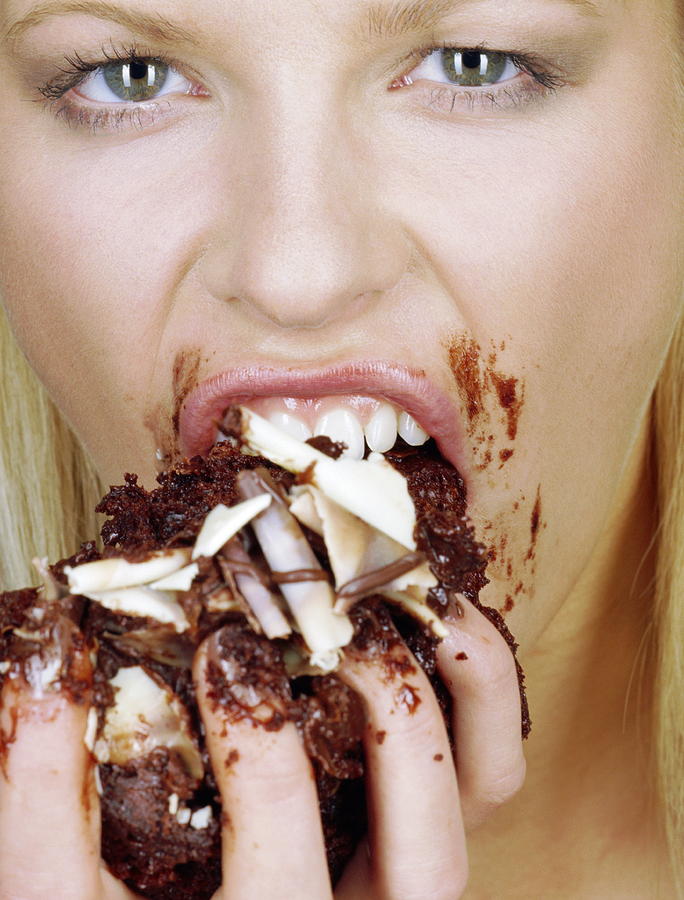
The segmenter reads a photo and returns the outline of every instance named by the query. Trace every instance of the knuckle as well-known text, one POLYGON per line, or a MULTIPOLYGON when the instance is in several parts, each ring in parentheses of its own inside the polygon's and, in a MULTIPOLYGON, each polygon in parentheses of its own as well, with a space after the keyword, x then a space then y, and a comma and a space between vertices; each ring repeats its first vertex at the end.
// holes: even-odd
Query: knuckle
POLYGON ((524 779, 519 776, 517 772, 498 780, 495 784, 489 785, 485 791, 479 796, 482 803, 492 809, 498 808, 510 800, 521 790, 524 779))
POLYGON ((414 867, 404 880, 401 876, 393 878, 393 885, 387 885, 380 893, 381 900, 424 900, 428 897, 432 900, 459 900, 465 892, 469 878, 469 870, 467 860, 462 861, 456 868, 455 859, 459 855, 454 853, 454 858, 443 865, 435 867, 430 871, 421 870, 419 879, 414 867))
POLYGON ((524 760, 519 764, 505 774, 497 778, 494 782, 489 785, 484 798, 492 805, 499 806, 508 801, 520 791, 524 783, 525 777, 525 765, 524 760))
POLYGON ((281 804, 287 804, 302 792, 301 768, 290 768, 282 766, 263 774, 252 773, 252 786, 267 789, 271 804, 275 807, 281 804), (262 785, 255 785, 255 780, 260 781, 262 785))
POLYGON ((526 769, 524 757, 520 762, 504 774, 488 780, 472 787, 467 793, 469 799, 463 797, 468 809, 467 814, 468 824, 472 827, 484 821, 494 812, 517 795, 524 785, 526 769))

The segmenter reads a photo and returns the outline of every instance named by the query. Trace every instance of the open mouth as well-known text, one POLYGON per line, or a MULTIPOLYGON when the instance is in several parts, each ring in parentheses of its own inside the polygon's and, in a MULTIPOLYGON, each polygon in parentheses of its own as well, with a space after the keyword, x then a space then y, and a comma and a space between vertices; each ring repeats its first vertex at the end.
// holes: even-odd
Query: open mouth
POLYGON ((220 438, 226 410, 236 404, 244 405, 301 441, 321 434, 346 445, 345 453, 358 460, 372 452, 385 453, 400 443, 410 446, 422 446, 432 437, 442 456, 459 470, 467 457, 464 431, 458 411, 450 397, 429 380, 425 373, 392 363, 378 361, 352 364, 307 372, 261 368, 226 370, 204 381, 188 394, 181 407, 178 418, 179 449, 186 455, 203 454, 220 438))

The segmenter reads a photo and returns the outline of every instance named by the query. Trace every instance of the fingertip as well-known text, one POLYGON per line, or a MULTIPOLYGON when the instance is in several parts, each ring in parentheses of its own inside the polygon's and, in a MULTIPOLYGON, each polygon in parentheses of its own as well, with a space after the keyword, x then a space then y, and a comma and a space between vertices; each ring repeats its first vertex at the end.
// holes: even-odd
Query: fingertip
POLYGON ((493 622, 471 603, 464 598, 453 601, 446 619, 447 635, 437 646, 436 655, 439 672, 448 688, 460 691, 491 694, 503 689, 508 696, 512 683, 517 684, 517 672, 515 659, 511 648, 493 622))
POLYGON ((201 712, 211 720, 219 718, 223 723, 222 732, 229 725, 244 724, 261 727, 268 731, 279 730, 288 718, 287 710, 291 694, 280 651, 275 644, 237 623, 225 626, 212 634, 201 644, 194 661, 193 670, 201 712))
POLYGON ((468 828, 472 829, 486 820, 493 811, 511 799, 523 786, 526 769, 522 737, 521 694, 515 657, 509 645, 490 619, 464 599, 461 603, 461 614, 447 618, 448 634, 437 649, 437 666, 441 677, 455 701, 452 710, 452 722, 464 819, 468 828))
MULTIPOLYGON (((0 884, 24 887, 29 876, 34 896, 48 896, 57 870, 73 881, 75 896, 95 896, 99 874, 100 809, 91 754, 85 743, 89 709, 80 690, 77 701, 69 690, 53 685, 38 692, 35 683, 18 676, 6 679, 2 689, 0 717, 0 760, 3 766, 0 787, 0 884)), ((38 673, 35 665, 32 678, 38 673)))
POLYGON ((224 810, 223 849, 224 870, 233 873, 229 897, 279 896, 283 884, 298 884, 302 900, 322 900, 331 896, 313 768, 295 726, 288 716, 289 684, 277 646, 238 625, 224 627, 204 641, 197 652, 193 667, 200 710, 206 729, 207 744, 224 810))

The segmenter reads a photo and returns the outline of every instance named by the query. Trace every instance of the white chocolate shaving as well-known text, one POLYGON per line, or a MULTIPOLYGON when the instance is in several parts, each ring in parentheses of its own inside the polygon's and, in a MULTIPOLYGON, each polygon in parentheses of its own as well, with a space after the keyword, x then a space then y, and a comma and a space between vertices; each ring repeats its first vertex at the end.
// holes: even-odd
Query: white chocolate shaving
POLYGON ((276 597, 265 585, 261 584, 258 580, 245 575, 236 574, 235 579, 240 592, 252 611, 267 638, 271 639, 284 638, 291 634, 292 630, 283 612, 277 603, 276 597))
POLYGON ((122 558, 109 558, 86 563, 76 567, 65 567, 64 571, 67 576, 71 593, 87 596, 89 592, 106 591, 145 584, 161 579, 186 565, 190 560, 191 548, 179 548, 174 550, 160 551, 153 552, 144 562, 131 563, 122 558))
POLYGON ((34 557, 32 560, 32 565, 42 580, 45 598, 49 601, 56 601, 59 597, 59 585, 50 571, 48 557, 34 557))
POLYGON ((224 546, 226 542, 255 517, 268 507, 272 499, 267 493, 251 498, 233 507, 228 507, 222 504, 217 505, 207 516, 203 524, 192 552, 192 560, 196 559, 202 556, 213 556, 224 546))
POLYGON ((210 595, 205 601, 206 609, 210 612, 241 612, 241 602, 232 596, 229 590, 224 590, 220 590, 210 595))
POLYGON ((178 633, 188 630, 190 625, 181 606, 170 593, 156 590, 146 586, 139 586, 107 591, 79 591, 82 595, 98 602, 108 609, 128 615, 142 617, 151 617, 163 624, 172 624, 178 633))
POLYGON ((23 640, 39 643, 42 642, 43 638, 40 631, 31 631, 19 627, 12 630, 15 635, 23 640))
POLYGON ((186 807, 181 807, 176 814, 176 818, 177 822, 181 825, 186 825, 190 822, 192 814, 190 809, 186 807))
POLYGON ((337 668, 341 659, 341 649, 334 649, 329 651, 319 652, 313 652, 310 657, 310 664, 313 670, 321 674, 328 674, 337 668))
POLYGON ((378 530, 386 534, 409 550, 415 550, 415 510, 404 477, 390 465, 381 454, 373 453, 365 460, 342 458, 334 460, 305 443, 296 440, 247 408, 241 406, 242 420, 242 436, 252 450, 291 472, 300 473, 310 470, 309 481, 331 499, 378 530))
POLYGON ((251 572, 251 560, 238 537, 225 548, 221 563, 230 569, 235 567, 233 576, 236 586, 264 634, 270 639, 284 638, 291 634, 292 630, 284 612, 284 603, 281 596, 276 595, 251 572))
MULTIPOLYGON (((294 489, 295 497, 290 506, 290 511, 302 522, 324 538, 337 589, 362 575, 376 571, 399 560, 406 555, 406 548, 386 535, 376 530, 331 500, 318 489, 307 485, 294 489)), ((386 587, 392 590, 403 590, 413 585, 428 589, 438 583, 426 562, 388 583, 386 587)))
MULTIPOLYGON (((326 580, 314 581, 306 580, 280 584, 280 589, 311 653, 324 660, 326 668, 332 655, 352 640, 353 626, 347 616, 333 612, 334 594, 326 580)), ((253 522, 252 526, 271 571, 284 573, 299 570, 312 570, 321 569, 319 562, 295 519, 290 513, 284 502, 275 502, 253 522)), ((251 473, 241 473, 238 479, 238 486, 243 495, 254 489, 251 473)))
POLYGON ((191 587, 194 579, 199 573, 199 567, 197 563, 192 564, 176 571, 169 575, 150 584, 149 587, 158 590, 188 591, 191 587))
POLYGON ((179 700, 168 687, 157 682, 142 667, 134 666, 120 669, 110 683, 116 690, 115 703, 106 710, 102 738, 95 743, 95 755, 100 763, 124 764, 130 760, 146 755, 158 746, 176 750, 184 761, 189 773, 196 778, 202 778, 204 770, 200 753, 192 737, 188 713, 179 700))

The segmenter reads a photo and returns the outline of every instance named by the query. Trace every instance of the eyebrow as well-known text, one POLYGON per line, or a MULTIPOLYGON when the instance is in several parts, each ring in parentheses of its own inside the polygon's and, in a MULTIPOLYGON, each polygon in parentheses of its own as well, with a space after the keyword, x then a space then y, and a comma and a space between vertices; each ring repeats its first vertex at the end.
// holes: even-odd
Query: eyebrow
MULTIPOLYGON (((147 13, 123 7, 105 0, 49 0, 34 9, 26 16, 11 25, 4 35, 5 40, 14 42, 28 30, 52 16, 79 13, 118 23, 138 33, 145 33, 156 40, 167 42, 183 42, 197 46, 200 42, 196 34, 170 21, 159 13, 147 13)), ((393 38, 420 31, 428 31, 436 26, 464 0, 412 0, 408 3, 403 0, 397 0, 390 4, 373 2, 367 9, 367 29, 363 37, 388 37, 393 38)), ((586 15, 599 16, 600 12, 593 0, 556 0, 574 7, 586 15)))
POLYGON ((166 42, 184 42, 195 45, 199 43, 197 36, 181 26, 170 21, 159 13, 147 13, 123 7, 105 0, 53 0, 44 3, 32 10, 28 15, 11 25, 4 35, 5 40, 12 42, 16 40, 28 30, 52 16, 79 13, 110 21, 114 21, 137 33, 145 33, 155 40, 166 42))
MULTIPOLYGON (((394 38, 417 31, 427 31, 434 28, 452 11, 467 0, 414 0, 408 3, 403 0, 388 5, 384 3, 373 3, 367 10, 367 30, 364 37, 387 37, 394 38)), ((557 0, 563 4, 573 6, 585 15, 599 17, 601 13, 594 0, 557 0)))

